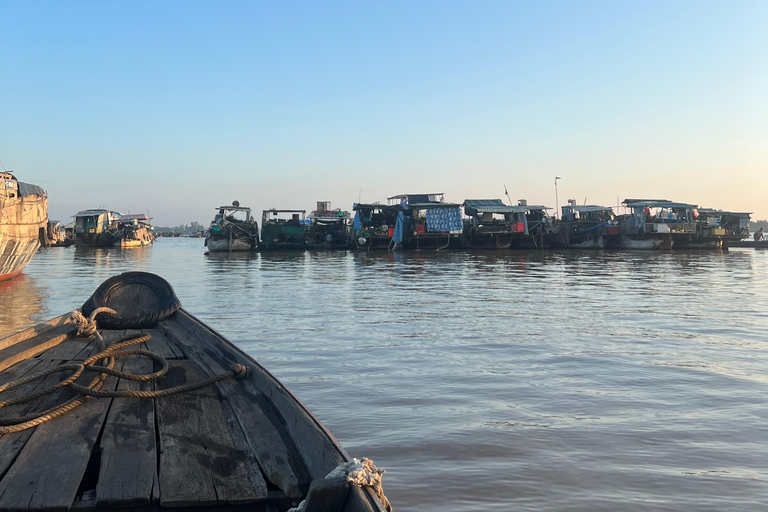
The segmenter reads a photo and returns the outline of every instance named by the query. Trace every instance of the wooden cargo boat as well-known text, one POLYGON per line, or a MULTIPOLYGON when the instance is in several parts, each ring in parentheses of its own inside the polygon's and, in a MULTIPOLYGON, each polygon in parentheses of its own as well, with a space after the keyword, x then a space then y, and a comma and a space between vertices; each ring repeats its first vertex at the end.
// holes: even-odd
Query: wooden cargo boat
POLYGON ((217 214, 207 230, 204 244, 210 252, 255 251, 258 247, 259 229, 251 214, 251 209, 240 205, 239 201, 233 201, 232 206, 219 206, 217 214))
POLYGON ((0 172, 0 281, 10 279, 18 275, 27 266, 42 244, 47 244, 47 230, 48 220, 46 192, 38 186, 20 182, 9 172, 0 172))
POLYGON ((106 280, 83 305, 83 314, 95 316, 98 306, 112 307, 114 314, 100 313, 93 328, 100 336, 77 337, 75 328, 88 331, 87 320, 68 314, 0 340, 0 399, 5 400, 0 414, 0 510, 31 510, 54 511, 139 508, 144 511, 181 510, 286 511, 302 502, 301 511, 384 512, 388 507, 380 485, 380 472, 368 460, 354 461, 315 417, 267 371, 238 348, 181 308, 169 284, 151 273, 130 272, 106 280), (33 417, 61 406, 72 407, 71 399, 82 404, 43 423, 33 417), (9 406, 8 400, 25 396, 33 400, 9 406), (85 366, 90 365, 76 380, 69 375, 85 366), (176 386, 198 387, 171 394, 176 386), (357 485, 363 475, 373 487, 357 485), (29 377, 12 390, 8 383, 29 377), (156 372, 154 381, 136 379, 156 372), (70 382, 88 387, 78 393, 70 382), (137 347, 152 354, 133 352, 137 347), (107 374, 110 364, 117 373, 107 374), (49 393, 31 395, 46 388, 49 393))
POLYGON ((267 250, 303 250, 306 248, 305 225, 305 210, 292 210, 271 209, 267 210, 263 210, 262 219, 262 231, 261 236, 260 249, 267 250))
POLYGON ((151 219, 144 214, 127 214, 119 217, 116 221, 117 228, 120 233, 120 243, 122 248, 135 247, 147 247, 152 245, 155 237, 152 231, 152 227, 149 222, 151 219))
POLYGON ((749 224, 752 212, 734 212, 705 208, 698 208, 697 215, 698 235, 691 245, 699 245, 704 248, 719 247, 726 249, 734 244, 737 244, 749 236, 749 224))

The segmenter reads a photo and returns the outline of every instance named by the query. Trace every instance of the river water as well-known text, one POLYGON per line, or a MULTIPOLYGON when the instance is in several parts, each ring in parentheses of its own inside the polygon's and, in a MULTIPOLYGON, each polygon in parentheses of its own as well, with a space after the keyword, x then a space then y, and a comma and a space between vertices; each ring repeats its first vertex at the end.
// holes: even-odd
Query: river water
POLYGON ((341 252, 205 256, 201 239, 158 239, 153 248, 128 250, 54 248, 41 251, 20 278, 0 285, 0 337, 77 308, 105 278, 129 269, 156 272, 170 281, 186 309, 239 345, 286 384, 333 433, 353 457, 367 456, 386 471, 383 488, 397 511, 754 510, 768 508, 768 251, 733 249, 729 252, 527 252, 375 254, 341 252))

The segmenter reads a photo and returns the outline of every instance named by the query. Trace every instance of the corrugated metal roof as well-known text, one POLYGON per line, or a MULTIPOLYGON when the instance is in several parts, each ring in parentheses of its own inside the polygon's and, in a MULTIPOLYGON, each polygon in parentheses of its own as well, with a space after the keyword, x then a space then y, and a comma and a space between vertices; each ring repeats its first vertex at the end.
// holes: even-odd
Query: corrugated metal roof
POLYGON ((646 206, 656 208, 684 208, 693 209, 697 208, 697 205, 676 202, 665 200, 651 200, 625 199, 624 204, 629 207, 644 207, 646 206))

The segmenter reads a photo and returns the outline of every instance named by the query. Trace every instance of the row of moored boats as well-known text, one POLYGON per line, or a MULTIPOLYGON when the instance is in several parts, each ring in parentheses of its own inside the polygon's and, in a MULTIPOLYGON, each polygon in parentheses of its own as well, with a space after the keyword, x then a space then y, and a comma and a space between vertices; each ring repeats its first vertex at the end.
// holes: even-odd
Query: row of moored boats
POLYGON ((261 231, 249 208, 236 201, 230 206, 221 206, 206 233, 206 247, 213 252, 269 250, 340 249, 379 250, 503 249, 588 248, 615 249, 727 248, 749 236, 750 213, 718 210, 662 199, 627 199, 622 203, 627 213, 616 214, 611 207, 595 205, 578 205, 571 199, 557 217, 550 216, 547 206, 529 204, 523 199, 511 205, 499 199, 468 199, 461 203, 446 202, 442 193, 404 194, 388 198, 387 203, 355 203, 351 212, 331 208, 329 202, 318 202, 315 211, 270 209, 262 212, 261 231))

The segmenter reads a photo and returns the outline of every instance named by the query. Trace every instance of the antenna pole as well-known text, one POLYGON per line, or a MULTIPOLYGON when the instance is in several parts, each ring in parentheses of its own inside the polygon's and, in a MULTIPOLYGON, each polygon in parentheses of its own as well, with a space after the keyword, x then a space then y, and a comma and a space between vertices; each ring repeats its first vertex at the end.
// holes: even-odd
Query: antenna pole
POLYGON ((556 199, 555 218, 558 219, 559 217, 559 206, 558 187, 558 183, 557 183, 561 178, 556 176, 554 180, 555 191, 556 195, 556 199))

